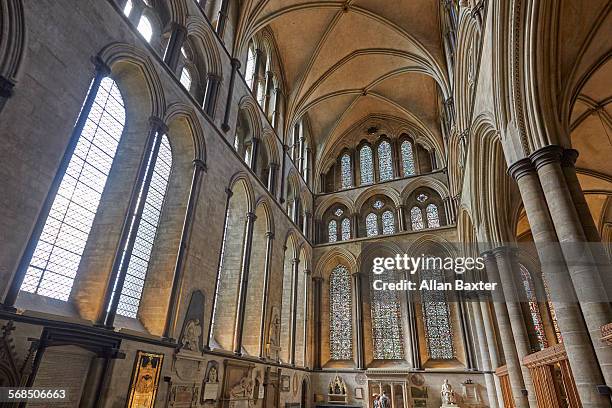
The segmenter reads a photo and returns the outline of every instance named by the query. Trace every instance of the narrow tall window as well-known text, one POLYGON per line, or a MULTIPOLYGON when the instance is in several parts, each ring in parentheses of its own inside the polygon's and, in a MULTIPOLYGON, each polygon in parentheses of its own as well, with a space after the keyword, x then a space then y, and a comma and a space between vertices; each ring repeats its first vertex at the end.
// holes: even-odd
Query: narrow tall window
MULTIPOLYGON (((397 291, 387 290, 375 290, 371 289, 371 312, 373 349, 374 359, 404 359, 404 349, 402 328, 401 321, 401 302, 397 291)), ((372 289, 374 279, 380 279, 384 282, 391 282, 399 280, 395 271, 386 271, 381 275, 370 274, 372 289)))
POLYGON ((115 82, 109 78, 103 78, 98 89, 91 88, 89 92, 95 94, 94 101, 89 112, 82 111, 81 115, 88 116, 81 132, 74 152, 61 182, 38 242, 21 288, 22 290, 62 300, 68 299, 99 204, 125 124, 125 111, 123 99, 115 82))
POLYGON ((427 205, 426 210, 427 218, 427 222, 428 228, 436 228, 440 227, 440 223, 438 209, 436 205, 432 203, 432 204, 427 205))
POLYGON ((190 91, 191 87, 192 81, 191 75, 187 67, 184 67, 181 72, 180 82, 187 91, 190 91))
MULTIPOLYGON (((144 207, 136 235, 133 250, 129 260, 123 258, 122 262, 129 262, 125 281, 119 301, 117 313, 124 316, 136 318, 146 276, 150 263, 151 255, 157 232, 172 166, 172 157, 171 148, 167 136, 163 134, 161 143, 157 157, 151 157, 148 165, 153 167, 153 175, 146 195, 144 207)), ((139 193, 138 201, 143 199, 144 184, 139 193)))
POLYGON ((253 45, 251 44, 248 49, 247 58, 247 62, 245 72, 245 79, 250 89, 253 89, 254 76, 255 76, 256 53, 253 45))
POLYGON ((123 11, 125 16, 129 17, 133 8, 133 5, 132 0, 127 0, 123 11))
POLYGON ((523 265, 520 264, 521 278, 528 303, 533 327, 539 349, 541 350, 548 346, 544 330, 541 316, 535 290, 535 286, 530 273, 523 265))
POLYGON ((349 154, 344 154, 341 158, 341 183, 342 189, 344 189, 352 187, 352 177, 351 160, 349 154))
POLYGON ((368 145, 363 145, 360 150, 360 169, 361 177, 360 181, 362 185, 371 184, 374 182, 373 168, 372 155, 372 148, 368 145))
POLYGON ((378 235, 377 215, 375 213, 371 213, 366 216, 366 232, 368 237, 378 235))
POLYGON ((349 240, 351 235, 350 226, 350 222, 349 218, 344 218, 341 224, 342 240, 349 240))
MULTIPOLYGON (((450 317, 450 311, 445 292, 438 290, 423 290, 421 294, 422 298, 422 308, 428 353, 431 359, 453 359, 454 355, 452 327, 450 317)), ((440 283, 444 283, 445 279, 443 271, 439 270, 423 270, 421 273, 421 280, 434 280, 440 283)))
POLYGON ((137 29, 139 32, 147 42, 150 42, 152 38, 153 32, 153 27, 148 17, 147 17, 143 15, 140 19, 138 24, 137 29))
POLYGON ((393 179, 393 171, 391 151, 391 147, 390 142, 384 141, 379 144, 378 149, 378 154, 380 181, 385 181, 393 179))
POLYGON ((332 360, 348 360, 352 359, 352 304, 350 278, 347 268, 343 266, 336 266, 330 275, 329 291, 330 314, 330 356, 332 360))
POLYGON ((384 235, 393 234, 395 233, 395 222, 393 213, 389 210, 386 211, 382 213, 382 225, 383 233, 384 235))
POLYGON ((422 213, 420 208, 416 206, 411 208, 411 222, 412 230, 417 231, 415 230, 420 230, 424 228, 424 225, 422 213))
POLYGON ((401 147, 402 161, 403 175, 406 176, 415 175, 415 168, 413 152, 413 148, 411 142, 407 140, 402 142, 401 147))
POLYGON ((337 241, 337 224, 336 220, 331 220, 328 225, 328 242, 332 243, 337 241))

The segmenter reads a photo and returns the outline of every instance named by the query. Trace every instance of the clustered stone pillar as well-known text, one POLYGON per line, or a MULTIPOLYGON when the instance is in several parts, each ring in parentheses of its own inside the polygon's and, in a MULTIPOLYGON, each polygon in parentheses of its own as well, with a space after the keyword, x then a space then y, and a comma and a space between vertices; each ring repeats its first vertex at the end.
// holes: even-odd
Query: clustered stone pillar
POLYGON ((232 68, 230 76, 228 95, 224 114, 224 119, 221 127, 224 132, 226 132, 230 129, 229 122, 229 118, 231 110, 235 81, 237 72, 241 65, 239 60, 235 58, 232 58, 231 61, 232 68))
POLYGON ((355 302, 355 312, 356 330, 355 334, 356 344, 356 363, 358 369, 364 369, 365 367, 364 335, 363 324, 363 309, 361 285, 361 274, 358 272, 352 274, 352 283, 355 302))
POLYGON ((244 329, 244 318, 247 301, 247 295, 250 265, 250 261, 252 248, 253 238, 254 223, 257 217, 254 212, 249 212, 246 214, 245 229, 245 237, 246 237, 243 249, 241 270, 240 277, 240 285, 238 294, 236 316, 235 320, 236 324, 234 335, 234 353, 237 355, 241 355, 243 333, 244 329))
POLYGON ((268 313, 269 285, 269 278, 271 269, 272 257, 272 252, 274 240, 274 233, 270 231, 265 233, 266 239, 266 254, 264 268, 264 275, 263 300, 261 310, 259 352, 259 359, 265 359, 265 330, 268 313))
POLYGON ((481 308, 481 302, 477 301, 473 301, 471 304, 474 318, 476 335, 479 348, 481 363, 481 369, 484 373, 485 382, 490 408, 496 408, 498 407, 497 403, 498 399, 494 376, 492 372, 491 356, 488 349, 494 347, 494 345, 489 344, 487 340, 484 327, 485 323, 481 308))
MULTIPOLYGON (((512 329, 508 312, 501 296, 494 294, 493 303, 499 331, 501 343, 504 355, 514 402, 516 408, 526 408, 530 406, 527 397, 524 393, 525 387, 521 368, 521 364, 515 346, 512 329)), ((492 252, 486 252, 482 254, 485 261, 486 269, 490 282, 500 282, 498 266, 496 258, 492 252)))
POLYGON ((177 303, 181 286, 186 253, 190 240, 193 221, 193 216, 199 196, 202 176, 206 171, 206 165, 202 160, 197 159, 193 161, 194 168, 183 227, 173 276, 173 280, 163 333, 163 337, 169 339, 173 337, 176 321, 177 303))
MULTIPOLYGON (((513 164, 509 169, 509 173, 517 182, 532 232, 538 255, 542 263, 542 274, 548 286, 551 299, 556 312, 557 322, 563 338, 563 343, 581 401, 584 407, 610 407, 609 399, 597 392, 596 386, 604 383, 602 373, 593 367, 599 366, 591 341, 598 343, 589 336, 583 313, 591 312, 588 308, 592 303, 585 304, 586 310, 578 302, 581 297, 577 294, 590 286, 592 277, 585 276, 584 287, 582 281, 573 283, 557 239, 556 224, 553 223, 552 214, 548 209, 547 200, 539 176, 554 177, 558 178, 562 176, 559 172, 548 173, 549 165, 539 175, 530 159, 526 158, 513 164)), ((550 200, 556 199, 560 200, 564 197, 556 197, 549 183, 548 185, 550 200)), ((572 222, 571 218, 560 222, 572 222)))

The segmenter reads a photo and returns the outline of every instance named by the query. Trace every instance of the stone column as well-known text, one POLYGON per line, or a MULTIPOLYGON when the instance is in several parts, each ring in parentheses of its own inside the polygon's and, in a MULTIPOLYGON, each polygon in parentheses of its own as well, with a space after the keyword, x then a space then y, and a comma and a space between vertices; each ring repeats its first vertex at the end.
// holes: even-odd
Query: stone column
POLYGON ((217 75, 213 74, 208 74, 208 81, 203 108, 206 114, 213 118, 215 113, 216 103, 221 82, 221 77, 217 75))
POLYGON ((244 318, 246 307, 251 253, 252 248, 254 223, 257 217, 254 212, 249 212, 246 214, 245 231, 245 236, 246 238, 243 250, 240 280, 240 286, 238 294, 236 316, 235 321, 236 323, 234 339, 234 354, 238 355, 242 355, 242 341, 244 326, 244 318))
POLYGON ((250 167, 255 173, 257 170, 257 162, 258 160, 260 140, 257 138, 253 138, 252 140, 251 157, 250 163, 250 167))
POLYGON ((296 343, 297 317, 297 291, 298 287, 299 271, 299 258, 294 258, 292 261, 292 294, 291 305, 290 309, 291 311, 290 342, 290 357, 289 362, 291 365, 295 365, 296 343))
POLYGON ((268 191, 273 195, 274 195, 275 191, 276 179, 276 175, 278 167, 279 166, 275 163, 270 163, 269 168, 267 184, 268 191))
POLYGON ((509 173, 517 182, 529 222, 539 258, 542 262, 542 274, 547 283, 551 298, 556 314, 564 345, 580 398, 584 407, 609 407, 609 400, 604 396, 598 394, 596 386, 603 383, 603 378, 599 370, 594 370, 598 363, 593 348, 579 305, 576 300, 571 279, 558 243, 553 222, 547 208, 546 199, 535 169, 529 159, 523 159, 510 166, 509 173))
POLYGON ((180 289, 182 286, 182 278, 185 260, 185 256, 190 240, 194 212, 199 196, 201 181, 203 175, 206 171, 206 164, 202 161, 197 159, 193 161, 194 167, 191 186, 187 204, 186 212, 176 261, 170 297, 167 311, 163 337, 168 339, 172 338, 175 329, 176 319, 177 303, 180 289))
POLYGON ((405 219, 404 212, 405 206, 402 204, 398 206, 397 211, 398 223, 398 227, 401 232, 406 231, 405 219))
POLYGON ((13 94, 14 82, 8 79, 1 75, 0 76, 0 113, 6 102, 13 94))
MULTIPOLYGON (((495 330, 493 326, 493 317, 491 313, 491 305, 489 301, 482 301, 480 304, 481 313, 483 321, 483 325, 491 364, 491 370, 495 370, 500 364, 501 360, 499 354, 497 339, 495 330)), ((494 381, 497 398, 497 403, 500 408, 504 407, 503 395, 502 393, 500 380, 494 373, 492 376, 494 381)))
POLYGON ((259 359, 265 359, 265 329, 267 320, 268 312, 269 286, 269 280, 272 261, 272 252, 274 240, 274 233, 269 230, 266 234, 266 256, 264 266, 264 276, 263 299, 261 311, 260 330, 259 355, 259 359))
POLYGON ((314 286, 314 291, 313 295, 314 299, 313 311, 314 317, 314 325, 313 340, 314 344, 313 349, 313 355, 314 359, 313 366, 314 370, 321 370, 321 302, 322 282, 322 278, 317 276, 313 278, 314 286))
POLYGON ((497 408, 497 403, 498 399, 496 389, 492 365, 491 364, 489 349, 489 344, 486 337, 484 325, 484 319, 482 314, 481 305, 477 300, 469 303, 472 308, 474 317, 475 329, 477 338, 477 342, 481 359, 481 364, 480 368, 484 373, 485 382, 490 408, 497 408))
POLYGON ((121 294, 125 281, 130 260, 135 243, 144 208, 154 171, 155 164, 163 136, 168 130, 167 126, 158 118, 152 117, 150 121, 151 127, 145 152, 137 177, 136 186, 133 190, 127 214, 124 223, 120 240, 115 257, 111 274, 106 291, 104 304, 100 314, 103 318, 103 325, 108 328, 112 328, 116 314, 121 294))
POLYGON ((272 92, 274 88, 274 83, 273 79, 274 75, 272 71, 266 71, 266 77, 265 96, 263 108, 267 118, 270 116, 271 103, 272 97, 272 92))
MULTIPOLYGON (((223 123, 222 123, 221 127, 224 132, 226 132, 230 129, 229 122, 229 117, 231 110, 233 94, 236 74, 241 65, 239 60, 235 58, 232 58, 231 61, 232 68, 230 78, 228 94, 225 110, 223 123)), ((228 0, 223 0, 226 2, 228 0)))
POLYGON ((274 129, 278 132, 278 128, 280 119, 281 112, 282 90, 279 88, 275 88, 275 96, 274 101, 275 99, 273 116, 273 122, 272 124, 274 129))
POLYGON ((218 35, 221 39, 223 42, 224 32, 226 27, 228 15, 229 1, 230 0, 222 0, 221 7, 219 12, 218 23, 216 29, 218 35))
POLYGON ((311 218, 311 214, 309 211, 305 211, 304 215, 302 228, 303 232, 307 239, 310 239, 311 236, 310 231, 310 227, 311 221, 310 223, 311 218))
MULTIPOLYGON (((604 282, 600 279, 596 261, 589 247, 587 238, 567 184, 561 165, 562 149, 558 146, 547 146, 532 154, 531 159, 535 166, 550 213, 551 217, 568 269, 585 322, 604 378, 607 384, 612 384, 612 348, 608 347, 600 341, 600 331, 602 326, 612 321, 612 310, 607 298, 604 282)), ((583 405, 588 404, 592 401, 602 400, 600 398, 583 400, 583 405)), ((576 371, 572 366, 572 372, 576 371)), ((577 388, 581 385, 577 382, 577 388)))
POLYGON ((363 326, 363 307, 361 289, 362 285, 361 282, 361 274, 357 272, 352 274, 352 282, 355 305, 355 316, 356 328, 355 332, 356 348, 356 361, 357 369, 365 369, 364 333, 363 326))
MULTIPOLYGON (((503 301, 503 297, 500 293, 496 293, 494 301, 494 308, 499 330, 501 342, 507 368, 514 403, 516 408, 526 408, 530 406, 527 396, 524 393, 525 387, 521 368, 521 364, 515 347, 514 336, 507 309, 503 301)), ((498 266, 495 256, 490 252, 485 252, 483 255, 490 282, 500 282, 498 266)))
POLYGON ((171 27, 171 31, 170 36, 164 55, 163 59, 172 72, 179 74, 176 72, 178 66, 179 58, 181 54, 181 49, 187 36, 187 31, 185 27, 177 23, 173 22, 171 27))
MULTIPOLYGON (((110 74, 110 69, 100 58, 94 58, 95 74, 91 86, 69 140, 57 170, 38 216, 12 280, 2 304, 3 308, 12 310, 18 295, 40 237, 63 178, 73 155, 100 86, 102 79, 110 74)), ((5 100, 12 95, 13 83, 0 76, 0 111, 5 100)))

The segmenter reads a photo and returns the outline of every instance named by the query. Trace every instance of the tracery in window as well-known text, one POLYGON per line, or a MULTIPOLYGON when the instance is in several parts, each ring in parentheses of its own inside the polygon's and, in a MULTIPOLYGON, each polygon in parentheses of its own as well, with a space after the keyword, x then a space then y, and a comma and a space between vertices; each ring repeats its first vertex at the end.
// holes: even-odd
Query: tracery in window
POLYGON ((393 172, 391 151, 391 147, 390 143, 386 141, 382 141, 378 147, 379 174, 380 180, 381 181, 391 180, 393 177, 393 172))
POLYGON ((328 225, 328 242, 336 242, 337 240, 337 224, 336 220, 331 220, 328 225))
POLYGON ((378 232, 377 217, 375 213, 369 213, 366 217, 366 232, 368 237, 378 235, 378 232))
MULTIPOLYGON (((422 290, 421 294, 422 300, 422 311, 424 319, 425 333, 426 340, 429 357, 432 359, 454 359, 453 336, 450 314, 450 309, 444 291, 436 290, 422 290)), ((421 280, 434 280, 441 283, 445 282, 444 272, 441 270, 423 270, 421 273, 421 280)))
POLYGON ((151 22, 147 16, 143 15, 142 15, 140 19, 138 24, 137 29, 139 32, 147 42, 150 42, 152 38, 153 32, 153 28, 151 22))
POLYGON ((343 214, 343 210, 340 208, 338 208, 334 213, 335 216, 339 217, 343 214))
POLYGON ((191 75, 186 67, 183 67, 183 68, 181 72, 180 82, 186 90, 190 91, 192 80, 191 75))
POLYGON ((414 161, 413 148, 411 142, 407 140, 402 142, 401 147, 402 161, 403 175, 406 176, 415 175, 415 166, 414 161))
POLYGON ((342 240, 349 240, 350 238, 350 222, 349 218, 344 218, 342 221, 341 226, 342 240))
POLYGON ((432 203, 428 205, 427 205, 426 209, 427 219, 428 228, 435 228, 440 227, 440 222, 439 218, 438 209, 436 205, 432 203))
POLYGON ((372 148, 368 145, 363 145, 360 150, 360 171, 361 177, 360 181, 362 185, 371 184, 374 182, 373 166, 372 153, 372 148))
MULTIPOLYGON (((119 301, 117 313, 129 317, 135 318, 137 314, 140 300, 158 228, 172 166, 172 157, 171 148, 167 136, 163 135, 157 157, 151 157, 148 165, 153 166, 153 175, 146 195, 144 207, 137 232, 133 250, 129 260, 123 259, 122 262, 129 262, 125 281, 119 301)), ((141 186, 138 202, 143 199, 144 186, 141 186)))
POLYGON ((341 265, 334 268, 330 276, 329 296, 330 310, 330 356, 332 360, 348 360, 352 359, 352 306, 350 277, 347 268, 341 265))
POLYGON ((393 234, 395 233, 394 216, 392 211, 388 210, 382 213, 382 225, 383 233, 384 235, 393 234))
MULTIPOLYGON (((371 289, 371 305, 372 337, 374 348, 374 359, 404 359, 404 349, 402 328, 401 321, 401 303, 398 291, 386 290, 375 290, 371 289)), ((373 281, 379 279, 385 282, 393 282, 398 280, 395 271, 385 271, 379 275, 370 274, 371 288, 373 287, 373 281)))
POLYGON ((535 290, 535 286, 529 271, 522 265, 520 265, 521 277, 522 282, 528 304, 534 331, 539 350, 541 350, 547 347, 547 342, 542 321, 536 294, 535 290))
POLYGON ((421 203, 425 202, 428 198, 427 194, 421 193, 416 197, 417 201, 419 201, 421 203))
POLYGON ((75 149, 59 187, 21 287, 22 290, 66 301, 69 296, 100 201, 125 124, 125 111, 123 99, 115 82, 109 78, 103 78, 98 89, 90 88, 89 92, 95 94, 94 101, 89 112, 82 111, 80 115, 88 115, 75 149))
POLYGON ((373 208, 377 209, 381 209, 384 205, 384 203, 380 200, 376 200, 373 204, 373 208))
POLYGON ((423 218, 421 210, 419 207, 413 206, 410 213, 411 217, 411 222, 412 230, 420 230, 424 228, 423 218))
POLYGON ((352 185, 352 177, 351 160, 349 154, 344 154, 341 159, 341 184, 343 189, 350 188, 352 185))

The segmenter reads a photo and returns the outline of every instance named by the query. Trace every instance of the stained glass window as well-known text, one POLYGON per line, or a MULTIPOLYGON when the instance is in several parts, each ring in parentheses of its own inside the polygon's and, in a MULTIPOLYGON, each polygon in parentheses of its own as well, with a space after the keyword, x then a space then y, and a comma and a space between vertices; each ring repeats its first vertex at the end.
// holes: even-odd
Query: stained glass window
POLYGON ((140 19, 138 24, 137 29, 139 32, 147 42, 150 42, 152 38, 153 32, 153 28, 149 18, 143 15, 140 19))
POLYGON ((89 89, 95 96, 90 112, 80 112, 88 117, 55 197, 22 285, 20 289, 61 300, 67 300, 88 238, 125 124, 125 111, 123 99, 115 82, 109 78, 103 78, 98 89, 89 89))
POLYGON ((427 219, 428 228, 435 228, 440 227, 440 222, 439 218, 438 209, 436 205, 432 203, 432 204, 427 205, 426 209, 427 219))
POLYGON ((419 201, 421 203, 425 202, 428 198, 428 196, 423 193, 421 193, 416 197, 417 201, 419 201))
POLYGON ((360 150, 360 163, 361 183, 362 185, 371 184, 374 182, 373 166, 372 155, 372 148, 368 145, 363 145, 360 150))
POLYGON ((375 213, 371 213, 366 216, 366 232, 368 237, 378 235, 378 232, 377 217, 375 213))
POLYGON ((245 72, 245 79, 250 89, 253 89, 253 84, 255 72, 256 53, 254 48, 252 44, 248 48, 247 60, 245 72))
POLYGON ((401 145, 402 162, 403 172, 404 176, 415 175, 415 169, 413 151, 411 142, 407 140, 404 140, 401 145))
POLYGON ((377 209, 381 209, 384 205, 384 203, 380 200, 376 200, 373 204, 373 208, 377 209))
MULTIPOLYGON (((136 318, 146 275, 149 265, 152 250, 157 232, 172 166, 172 157, 171 148, 167 136, 163 135, 157 158, 152 157, 149 165, 153 165, 153 175, 145 199, 145 204, 136 235, 134 246, 130 259, 121 262, 129 262, 125 281, 119 301, 117 313, 129 317, 136 318)), ((142 186, 138 200, 142 199, 143 189, 142 186)))
POLYGON ((328 225, 328 242, 336 242, 337 240, 337 224, 336 220, 331 220, 328 225))
POLYGON ((346 267, 342 266, 336 266, 330 275, 329 293, 330 313, 330 356, 332 360, 347 360, 352 359, 352 306, 350 276, 346 267))
POLYGON ((383 234, 388 235, 386 234, 391 234, 395 233, 394 216, 392 211, 388 210, 382 213, 382 224, 383 234))
POLYGON ((411 217, 411 222, 412 230, 417 231, 415 230, 420 230, 424 228, 422 213, 420 208, 416 206, 412 208, 410 213, 411 217))
POLYGON ((379 173, 380 181, 392 180, 393 176, 393 172, 391 150, 390 142, 384 141, 379 144, 378 149, 379 173))
POLYGON ((341 159, 341 184, 343 189, 350 188, 352 185, 352 178, 351 159, 348 154, 344 154, 341 159))
MULTIPOLYGON (((398 291, 386 290, 377 290, 371 289, 371 310, 373 350, 375 359, 404 359, 404 349, 402 328, 401 321, 401 303, 398 291)), ((385 282, 393 282, 398 280, 395 271, 385 271, 380 275, 370 274, 371 283, 370 288, 373 288, 373 281, 379 279, 385 282)))
POLYGON ((341 225, 342 239, 343 241, 346 240, 350 239, 350 222, 349 218, 344 218, 342 221, 341 225))
POLYGON ((184 67, 181 72, 180 82, 183 86, 185 89, 189 91, 191 87, 192 79, 188 69, 184 67))
POLYGON ((534 331, 539 348, 541 350, 547 347, 547 343, 536 295, 534 283, 528 270, 522 265, 520 265, 521 277, 528 304, 534 331))
POLYGON ((335 216, 339 217, 343 214, 343 210, 340 208, 338 208, 334 213, 335 216))
MULTIPOLYGON (((421 294, 422 298, 422 309, 424 320, 425 332, 428 354, 431 359, 454 359, 453 336, 450 314, 450 309, 447 301, 445 292, 440 290, 422 290, 421 294)), ((423 270, 421 273, 421 280, 434 280, 439 283, 445 283, 444 272, 440 270, 423 270)))

